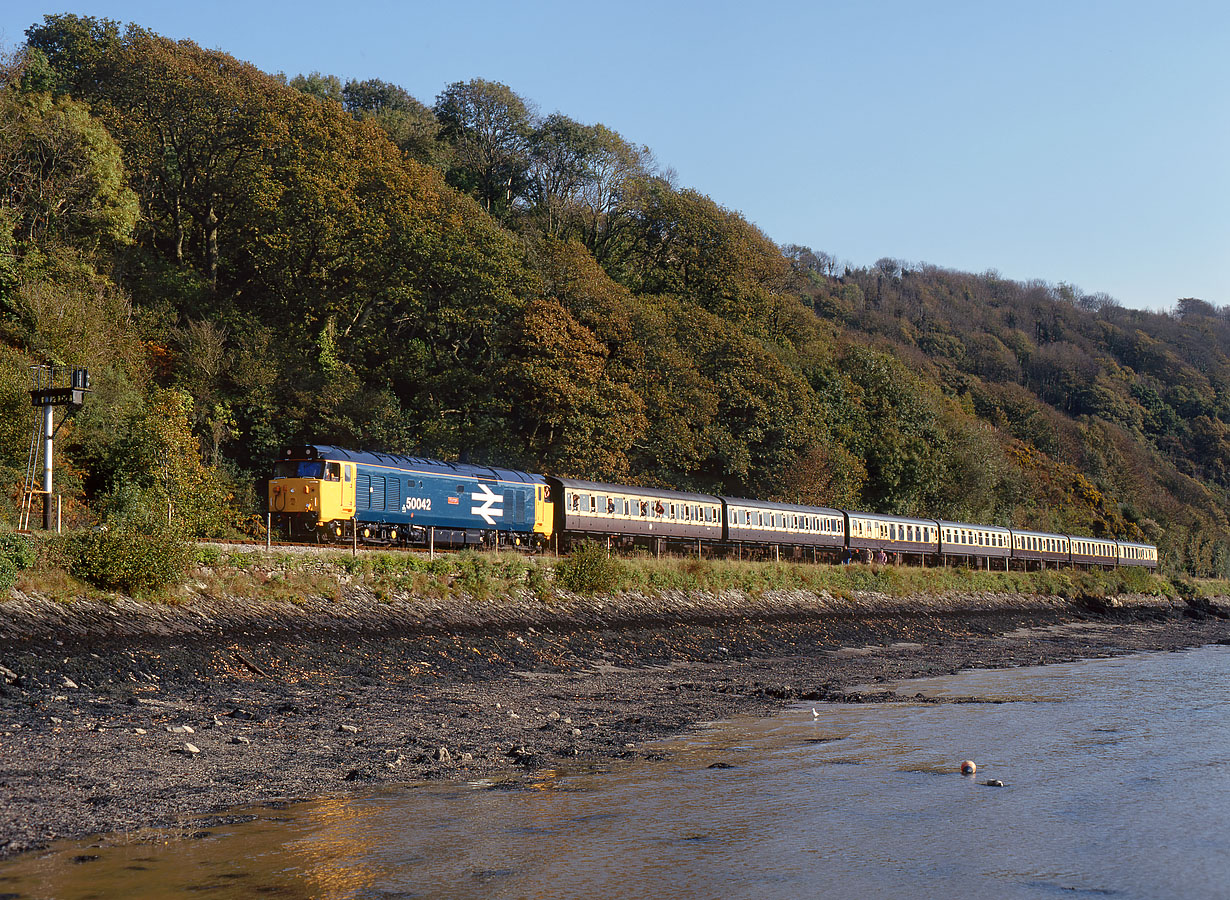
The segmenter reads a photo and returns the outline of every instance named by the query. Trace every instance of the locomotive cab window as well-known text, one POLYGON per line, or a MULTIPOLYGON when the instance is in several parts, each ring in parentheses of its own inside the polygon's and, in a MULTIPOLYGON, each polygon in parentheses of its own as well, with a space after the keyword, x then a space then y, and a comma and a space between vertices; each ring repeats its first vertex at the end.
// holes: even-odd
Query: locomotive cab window
POLYGON ((280 461, 275 464, 274 478, 322 478, 324 471, 325 463, 321 461, 280 461))

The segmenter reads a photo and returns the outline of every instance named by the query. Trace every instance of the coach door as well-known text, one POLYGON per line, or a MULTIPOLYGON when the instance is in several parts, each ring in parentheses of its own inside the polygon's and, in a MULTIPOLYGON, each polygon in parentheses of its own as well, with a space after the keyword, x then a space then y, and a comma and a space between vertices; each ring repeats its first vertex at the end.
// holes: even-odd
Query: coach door
POLYGON ((342 478, 341 507, 343 512, 352 516, 356 509, 356 494, 355 463, 342 463, 343 473, 342 478))

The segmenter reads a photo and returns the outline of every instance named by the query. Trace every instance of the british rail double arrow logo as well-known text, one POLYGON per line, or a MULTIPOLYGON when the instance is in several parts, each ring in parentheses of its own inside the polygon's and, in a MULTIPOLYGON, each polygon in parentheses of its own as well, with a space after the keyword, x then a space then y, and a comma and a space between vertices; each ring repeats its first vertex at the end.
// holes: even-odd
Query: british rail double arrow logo
POLYGON ((477 502, 471 509, 472 514, 480 516, 492 527, 496 524, 495 517, 502 516, 502 496, 491 491, 487 485, 481 483, 476 490, 472 492, 472 498, 477 502))

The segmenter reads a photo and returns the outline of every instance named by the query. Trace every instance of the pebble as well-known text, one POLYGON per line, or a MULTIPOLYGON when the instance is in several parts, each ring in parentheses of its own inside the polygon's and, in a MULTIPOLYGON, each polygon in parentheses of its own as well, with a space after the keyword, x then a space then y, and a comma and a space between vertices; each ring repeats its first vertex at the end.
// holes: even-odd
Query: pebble
POLYGON ((580 737, 582 734, 581 729, 577 728, 573 728, 571 732, 573 737, 580 737))
POLYGON ((182 734, 193 734, 196 732, 190 726, 182 725, 177 725, 175 726, 168 726, 167 731, 171 733, 182 734))
POLYGON ((70 689, 79 689, 79 685, 67 677, 63 677, 63 687, 70 689))
POLYGON ((232 736, 229 741, 229 743, 234 744, 247 745, 251 744, 251 740, 244 736, 232 736))
POLYGON ((360 729, 356 726, 347 724, 340 724, 338 727, 338 731, 354 734, 358 733, 360 729))
POLYGON ((555 711, 551 711, 553 712, 548 713, 547 718, 553 721, 555 720, 559 720, 561 717, 559 713, 555 711))
POLYGON ((50 719, 51 724, 56 725, 60 725, 64 722, 61 718, 52 716, 50 719))
POLYGON ((191 755, 195 755, 201 753, 200 749, 191 743, 185 742, 184 747, 185 752, 191 755))
POLYGON ((140 728, 134 728, 134 733, 138 735, 142 735, 147 734, 146 729, 140 728))

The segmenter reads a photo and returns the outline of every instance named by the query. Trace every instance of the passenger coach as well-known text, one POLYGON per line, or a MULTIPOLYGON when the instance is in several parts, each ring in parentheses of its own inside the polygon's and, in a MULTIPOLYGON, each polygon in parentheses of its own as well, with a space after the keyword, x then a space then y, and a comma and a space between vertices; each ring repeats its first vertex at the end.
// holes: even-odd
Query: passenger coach
POLYGON ((738 545, 779 545, 816 551, 825 550, 827 556, 839 556, 845 545, 845 515, 841 510, 728 497, 721 497, 725 512, 724 542, 738 545))
POLYGON ((713 495, 648 488, 548 476, 546 480, 555 498, 555 529, 563 535, 566 543, 570 537, 611 537, 626 543, 652 544, 657 540, 716 542, 722 540, 723 528, 721 499, 713 495))
POLYGON ((1031 562, 1036 562, 1040 568, 1046 568, 1048 563, 1053 563, 1056 568, 1071 561, 1071 542, 1069 537, 1061 534, 1014 530, 1012 531, 1013 541, 1012 559, 1021 560, 1024 568, 1028 569, 1031 562))
POLYGON ((1156 546, 1148 544, 1121 541, 1116 543, 1118 549, 1117 562, 1119 566, 1141 566, 1151 569, 1156 569, 1158 564, 1158 555, 1156 546))
POLYGON ((990 559, 1004 559, 1003 567, 1007 569, 1012 550, 1012 532, 1007 528, 996 526, 946 521, 940 520, 938 524, 941 537, 941 556, 946 560, 952 557, 961 557, 986 560, 987 569, 991 567, 990 559))
POLYGON ((874 551, 883 550, 888 553, 918 554, 924 558, 938 553, 940 547, 939 526, 937 521, 883 515, 861 512, 845 511, 848 524, 848 545, 851 550, 864 549, 874 551))

